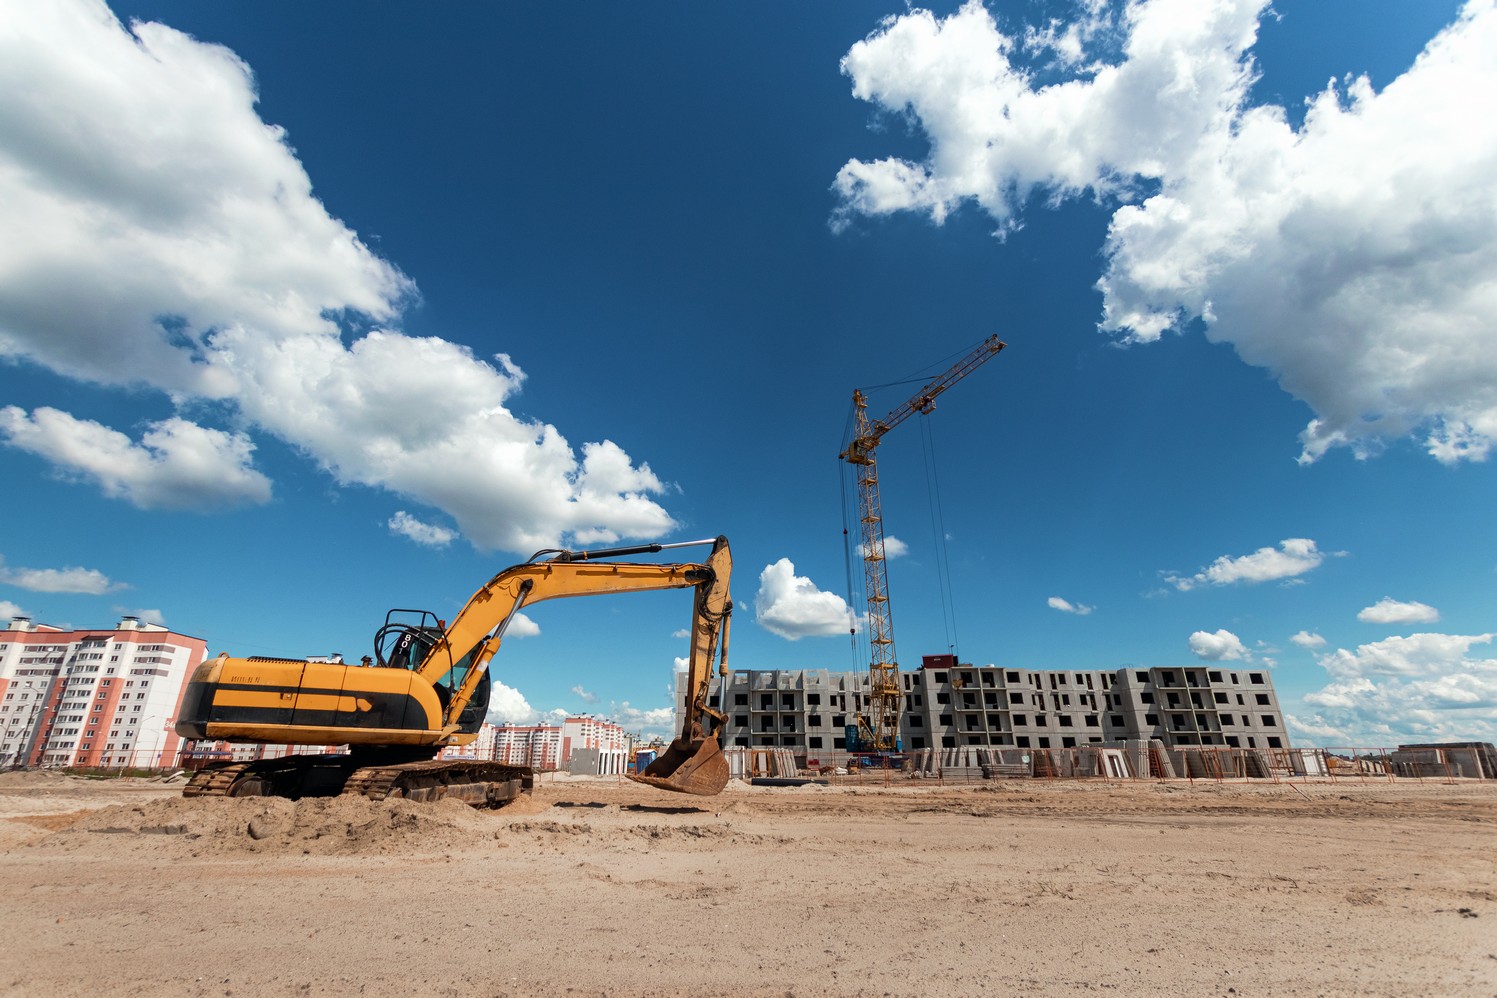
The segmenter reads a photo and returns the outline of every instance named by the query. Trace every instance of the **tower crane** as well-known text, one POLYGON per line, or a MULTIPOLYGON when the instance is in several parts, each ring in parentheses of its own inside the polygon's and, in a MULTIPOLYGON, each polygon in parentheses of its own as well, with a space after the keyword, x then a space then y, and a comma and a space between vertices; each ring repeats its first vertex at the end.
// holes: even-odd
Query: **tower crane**
POLYGON ((853 439, 838 457, 856 468, 871 654, 868 712, 858 716, 857 747, 883 753, 896 748, 901 702, 885 564, 885 547, 875 450, 885 434, 914 414, 927 415, 934 409, 935 398, 1003 350, 1006 345, 995 335, 988 338, 881 420, 871 421, 867 413, 867 399, 860 389, 854 391, 855 423, 853 439))

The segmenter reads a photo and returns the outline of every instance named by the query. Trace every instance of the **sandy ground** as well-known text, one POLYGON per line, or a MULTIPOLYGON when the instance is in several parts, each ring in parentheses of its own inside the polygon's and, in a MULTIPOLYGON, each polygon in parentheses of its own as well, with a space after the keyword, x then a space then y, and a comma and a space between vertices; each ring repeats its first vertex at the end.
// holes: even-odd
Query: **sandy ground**
POLYGON ((143 781, 93 781, 37 774, 0 775, 0 896, 4 896, 0 995, 1047 995, 1497 995, 1497 784, 1397 783, 1278 784, 1009 782, 980 787, 754 789, 735 782, 720 798, 683 798, 612 780, 544 781, 533 798, 498 811, 356 800, 181 800, 178 787, 143 781))

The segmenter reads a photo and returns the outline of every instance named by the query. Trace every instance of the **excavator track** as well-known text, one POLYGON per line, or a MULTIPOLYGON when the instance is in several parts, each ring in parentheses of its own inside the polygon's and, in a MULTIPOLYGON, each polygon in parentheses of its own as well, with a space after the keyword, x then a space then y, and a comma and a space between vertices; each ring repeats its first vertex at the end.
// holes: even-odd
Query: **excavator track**
POLYGON ((251 763, 229 763, 209 766, 199 770, 189 779, 183 790, 183 797, 195 797, 202 796, 221 797, 228 796, 233 783, 248 769, 251 763))
POLYGON ((429 760, 385 765, 361 766, 349 755, 297 755, 278 759, 213 765, 196 772, 184 788, 183 797, 224 797, 273 796, 291 798, 357 795, 376 801, 399 799, 426 802, 452 798, 476 807, 497 807, 533 790, 534 775, 532 769, 487 762, 429 760))
POLYGON ((475 807, 497 807, 533 790, 534 770, 489 762, 431 760, 392 765, 366 767, 355 771, 344 788, 344 794, 359 794, 372 800, 405 799, 416 801, 432 801, 449 798, 461 800, 475 807))

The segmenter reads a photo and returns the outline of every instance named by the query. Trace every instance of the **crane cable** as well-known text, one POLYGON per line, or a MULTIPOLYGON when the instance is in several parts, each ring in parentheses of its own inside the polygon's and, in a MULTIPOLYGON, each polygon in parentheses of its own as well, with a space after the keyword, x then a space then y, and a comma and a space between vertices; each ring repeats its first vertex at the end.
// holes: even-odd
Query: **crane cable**
POLYGON ((951 578, 950 557, 946 534, 934 437, 928 420, 921 420, 922 439, 926 469, 927 488, 930 507, 939 590, 941 595, 943 624, 948 652, 959 657, 953 584, 951 578))

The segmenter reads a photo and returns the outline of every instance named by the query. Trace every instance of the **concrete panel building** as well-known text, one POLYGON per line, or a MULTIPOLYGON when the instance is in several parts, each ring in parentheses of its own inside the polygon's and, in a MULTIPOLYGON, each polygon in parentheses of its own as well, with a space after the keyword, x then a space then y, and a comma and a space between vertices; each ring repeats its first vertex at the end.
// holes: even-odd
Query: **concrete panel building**
POLYGON ((587 715, 565 717, 560 724, 519 725, 503 724, 492 728, 490 754, 476 756, 513 765, 521 765, 543 770, 570 768, 574 756, 583 753, 593 762, 590 771, 609 774, 621 771, 627 759, 632 740, 626 731, 616 723, 587 715))
MULTIPOLYGON (((1208 746, 1251 749, 1289 749, 1289 741, 1268 670, 1257 667, 1238 668, 1214 664, 1108 670, 1029 670, 959 663, 952 655, 925 656, 921 668, 901 673, 904 699, 900 728, 902 746, 909 750, 962 748, 967 746, 1058 749, 1157 739, 1167 747, 1208 746)), ((713 679, 708 700, 726 713, 725 747, 786 748, 822 762, 836 762, 847 753, 845 730, 865 708, 869 686, 868 673, 819 670, 753 670, 713 679)))
POLYGON ((206 655, 205 641, 126 616, 112 629, 65 630, 16 617, 0 633, 0 768, 52 766, 173 766, 182 742, 172 729, 188 677, 206 655))

